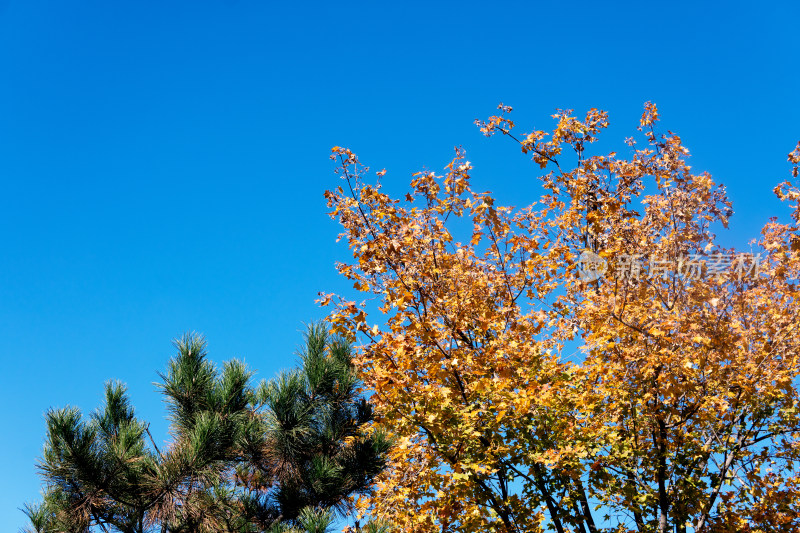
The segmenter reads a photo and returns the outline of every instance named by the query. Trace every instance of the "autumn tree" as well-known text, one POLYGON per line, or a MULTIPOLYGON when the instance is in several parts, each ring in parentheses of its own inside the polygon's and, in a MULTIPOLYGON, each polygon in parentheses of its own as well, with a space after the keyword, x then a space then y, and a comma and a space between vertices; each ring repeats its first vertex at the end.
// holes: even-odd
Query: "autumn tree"
MULTIPOLYGON (((746 253, 719 245, 713 232, 727 226, 732 210, 724 188, 687 165, 688 152, 677 135, 656 133, 657 108, 648 102, 639 127, 641 139, 626 138, 628 156, 591 154, 592 144, 608 124, 607 114, 592 108, 581 120, 570 111, 557 111, 555 129, 517 135, 507 107, 478 126, 486 136, 500 133, 514 140, 539 168, 543 197, 524 208, 497 206, 492 195, 471 189, 471 166, 460 149, 442 176, 426 171, 415 174, 405 199, 393 198, 365 178, 369 171, 348 148, 332 149, 343 184, 325 195, 353 253, 354 262, 337 264, 340 273, 371 298, 360 303, 323 293, 321 303, 336 305, 330 319, 337 330, 362 341, 355 363, 375 402, 378 424, 398 440, 374 497, 360 501, 362 507, 396 523, 405 531, 597 532, 602 531, 800 531, 798 467, 798 290, 800 191, 787 181, 774 192, 792 208, 786 224, 772 218, 746 253)), ((796 178, 800 144, 789 156, 796 178)))

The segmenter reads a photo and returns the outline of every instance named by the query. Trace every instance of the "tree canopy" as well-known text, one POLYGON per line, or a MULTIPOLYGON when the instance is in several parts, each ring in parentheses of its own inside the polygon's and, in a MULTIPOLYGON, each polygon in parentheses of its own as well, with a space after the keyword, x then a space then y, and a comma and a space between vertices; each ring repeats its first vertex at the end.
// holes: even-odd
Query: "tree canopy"
MULTIPOLYGON (((370 298, 370 303, 322 293, 321 304, 335 304, 330 318, 337 332, 364 340, 354 361, 375 403, 377 424, 397 440, 374 496, 360 500, 361 507, 409 532, 639 531, 800 531, 798 377, 798 268, 800 264, 800 190, 786 180, 774 192, 792 208, 786 222, 770 219, 746 253, 722 246, 713 232, 725 228, 733 211, 723 186, 687 165, 688 151, 674 132, 657 133, 657 106, 647 103, 639 125, 639 137, 626 139, 625 155, 592 153, 592 145, 608 124, 608 114, 593 108, 581 119, 568 110, 554 114, 555 128, 517 135, 508 106, 477 126, 488 136, 500 133, 514 140, 539 168, 543 196, 520 208, 497 205, 490 193, 473 191, 472 166, 460 148, 442 176, 430 171, 415 173, 404 199, 387 195, 349 148, 332 148, 343 184, 325 195, 354 259, 338 265, 339 272, 370 298)), ((796 178, 800 144, 788 157, 796 178)))
POLYGON ((86 420, 74 406, 47 412, 47 439, 39 467, 44 483, 44 499, 40 504, 26 506, 33 533, 115 531, 128 533, 161 532, 219 532, 304 531, 319 533, 328 531, 337 511, 343 516, 350 512, 352 496, 368 493, 373 477, 381 470, 389 443, 379 431, 369 431, 373 410, 361 394, 351 361, 351 347, 343 338, 330 335, 325 325, 318 324, 308 327, 299 367, 257 387, 251 386, 252 373, 242 361, 227 361, 220 370, 207 358, 205 339, 196 334, 187 334, 174 342, 178 352, 169 362, 159 385, 168 408, 172 442, 161 450, 152 439, 147 424, 137 419, 121 382, 106 383, 104 405, 86 420))

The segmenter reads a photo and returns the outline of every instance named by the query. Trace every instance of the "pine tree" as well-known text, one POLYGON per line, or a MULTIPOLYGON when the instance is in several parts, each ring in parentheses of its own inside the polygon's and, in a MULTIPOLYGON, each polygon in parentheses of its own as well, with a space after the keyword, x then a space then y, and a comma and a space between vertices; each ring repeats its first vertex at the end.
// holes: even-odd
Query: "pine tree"
POLYGON ((228 361, 220 371, 207 359, 205 339, 190 333, 175 341, 178 354, 170 361, 159 385, 168 406, 172 443, 162 451, 156 446, 145 423, 136 418, 123 384, 111 381, 106 385, 104 405, 86 420, 74 406, 51 410, 46 414, 47 434, 44 452, 38 466, 44 482, 44 501, 24 508, 30 520, 29 532, 104 532, 143 533, 156 530, 165 533, 196 532, 327 531, 336 512, 347 513, 350 496, 367 492, 375 475, 382 469, 389 442, 379 433, 368 435, 364 430, 373 417, 369 404, 359 393, 352 366, 350 346, 340 338, 329 336, 325 326, 311 325, 302 354, 302 366, 254 389, 250 383, 252 374, 241 361, 228 361))
POLYGON ((255 480, 268 480, 278 486, 271 495, 286 519, 296 522, 305 508, 321 510, 332 509, 343 515, 349 511, 349 496, 367 492, 375 476, 383 467, 389 444, 381 433, 366 434, 363 430, 373 419, 371 404, 358 394, 359 383, 352 362, 351 345, 341 337, 331 336, 324 324, 310 325, 305 336, 306 343, 301 353, 302 368, 281 375, 259 391, 267 407, 267 453, 256 467, 255 480))

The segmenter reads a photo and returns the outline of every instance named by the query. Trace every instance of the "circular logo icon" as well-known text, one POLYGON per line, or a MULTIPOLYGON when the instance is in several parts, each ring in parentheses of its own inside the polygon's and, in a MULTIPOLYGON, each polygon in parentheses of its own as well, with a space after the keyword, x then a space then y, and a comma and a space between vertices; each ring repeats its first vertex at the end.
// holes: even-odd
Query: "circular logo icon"
POLYGON ((607 261, 595 253, 585 249, 579 256, 577 265, 578 267, 578 276, 582 281, 587 282, 595 281, 602 277, 606 272, 608 268, 607 261))

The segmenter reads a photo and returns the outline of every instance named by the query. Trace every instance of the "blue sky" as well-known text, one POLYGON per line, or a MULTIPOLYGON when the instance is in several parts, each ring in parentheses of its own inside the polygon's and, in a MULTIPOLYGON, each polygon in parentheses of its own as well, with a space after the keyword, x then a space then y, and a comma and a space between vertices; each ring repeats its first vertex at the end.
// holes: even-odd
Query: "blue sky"
POLYGON ((0 389, 4 435, 0 442, 4 483, 0 486, 0 527, 11 532, 25 523, 18 506, 38 498, 39 482, 34 465, 44 438, 43 414, 50 406, 76 405, 88 413, 100 403, 103 382, 114 377, 127 383, 140 417, 150 420, 157 438, 167 439, 163 405, 153 383, 173 352, 169 340, 190 329, 205 333, 215 362, 241 356, 266 379, 294 363, 304 323, 324 316, 314 302, 318 292, 347 291, 334 269, 334 260, 347 258, 346 245, 334 242, 339 229, 326 215, 323 191, 338 184, 328 157, 331 145, 347 145, 376 170, 387 167, 386 186, 398 190, 422 167, 440 171, 460 144, 474 165, 474 187, 495 192, 501 203, 524 204, 534 200, 536 168, 507 139, 482 137, 472 121, 492 114, 500 101, 513 106, 521 129, 549 129, 555 108, 609 110, 612 126, 605 136, 609 149, 624 150, 623 138, 634 133, 645 100, 657 102, 666 127, 680 134, 693 154, 693 164, 727 185, 736 211, 723 244, 740 246, 756 235, 768 216, 784 214, 770 190, 789 173, 786 155, 800 139, 797 54, 798 6, 793 2, 642 2, 412 3, 272 3, 241 0, 201 0, 190 2, 0 0, 0 389))

